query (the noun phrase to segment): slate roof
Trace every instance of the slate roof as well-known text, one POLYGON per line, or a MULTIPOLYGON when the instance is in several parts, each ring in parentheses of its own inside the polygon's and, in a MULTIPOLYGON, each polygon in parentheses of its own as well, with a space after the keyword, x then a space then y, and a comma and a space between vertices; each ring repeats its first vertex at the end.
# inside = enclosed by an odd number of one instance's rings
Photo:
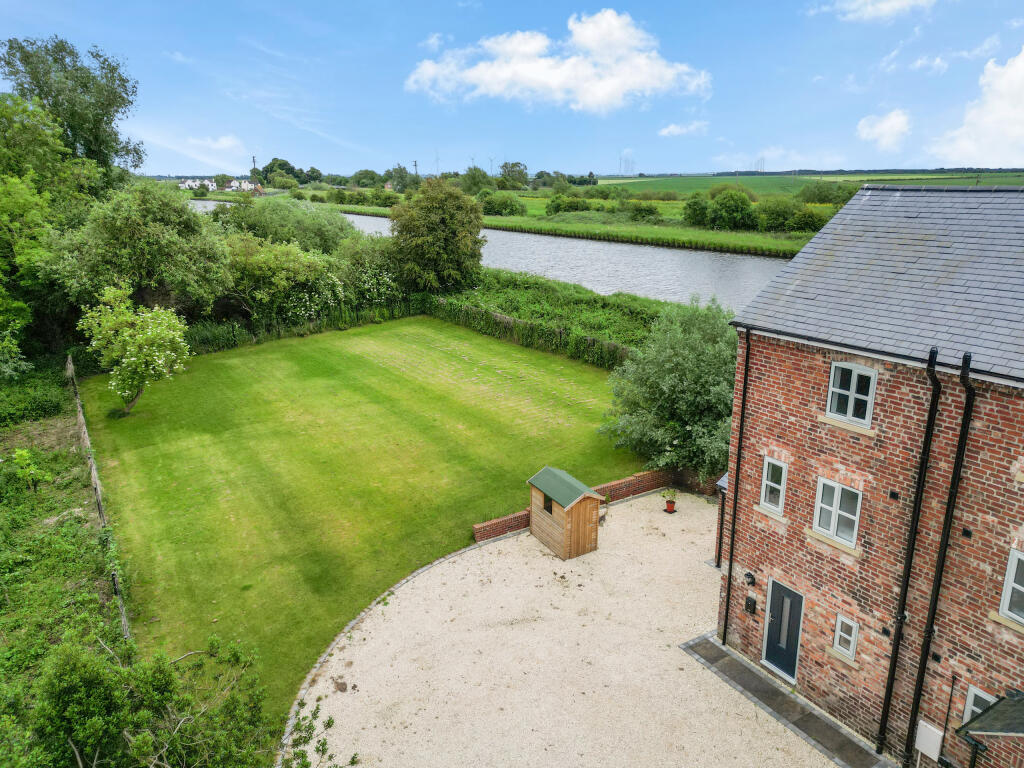
POLYGON ((986 735, 1024 736, 1024 694, 1018 691, 1011 691, 1007 697, 1002 698, 956 730, 958 735, 969 737, 986 735))
POLYGON ((735 318, 734 325, 925 363, 931 346, 939 347, 938 364, 958 368, 964 351, 973 353, 972 370, 1024 384, 1024 187, 956 187, 865 185, 735 318))
POLYGON ((551 498, 564 508, 569 507, 585 495, 589 495, 600 498, 592 489, 562 470, 546 466, 527 481, 532 485, 551 498))

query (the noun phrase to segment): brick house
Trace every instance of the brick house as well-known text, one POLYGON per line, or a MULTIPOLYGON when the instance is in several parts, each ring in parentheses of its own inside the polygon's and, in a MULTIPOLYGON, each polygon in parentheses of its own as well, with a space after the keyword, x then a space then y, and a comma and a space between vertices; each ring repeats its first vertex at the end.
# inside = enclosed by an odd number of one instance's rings
POLYGON ((1024 766, 1024 721, 1010 728, 1024 683, 1024 189, 865 186, 734 320, 739 336, 728 488, 720 540, 724 555, 718 633, 727 643, 846 725, 907 765, 1024 766), (972 729, 972 720, 990 707, 988 721, 1001 723, 1002 731, 972 729))

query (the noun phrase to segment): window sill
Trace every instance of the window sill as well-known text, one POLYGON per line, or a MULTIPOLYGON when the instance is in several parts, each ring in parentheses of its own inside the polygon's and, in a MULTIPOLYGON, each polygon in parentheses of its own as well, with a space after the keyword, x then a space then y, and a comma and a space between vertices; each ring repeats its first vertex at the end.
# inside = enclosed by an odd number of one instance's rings
POLYGON ((859 559, 863 556, 863 549, 851 547, 823 534, 820 533, 809 527, 803 530, 808 541, 814 541, 823 543, 849 556, 859 559))
POLYGON ((836 427, 860 435, 868 437, 876 437, 877 430, 857 425, 823 414, 819 414, 817 420, 821 423, 836 427))
POLYGON ((776 511, 769 507, 759 504, 754 504, 753 509, 773 520, 779 522, 788 522, 782 513, 776 511))
POLYGON ((832 647, 826 647, 826 653, 835 659, 852 668, 859 670, 860 666, 856 661, 845 655, 837 651, 832 647))
POLYGON ((1013 619, 1006 617, 995 611, 991 611, 988 615, 989 620, 999 624, 1019 633, 1024 634, 1024 624, 1013 619))

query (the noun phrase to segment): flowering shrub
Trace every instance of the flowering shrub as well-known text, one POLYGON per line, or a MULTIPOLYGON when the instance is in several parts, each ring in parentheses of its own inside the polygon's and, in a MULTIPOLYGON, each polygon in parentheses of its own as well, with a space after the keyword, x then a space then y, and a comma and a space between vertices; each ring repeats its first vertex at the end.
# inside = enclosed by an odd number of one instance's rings
POLYGON ((123 290, 108 288, 103 291, 100 304, 86 310, 78 326, 91 339, 91 346, 99 355, 102 365, 111 369, 110 386, 125 402, 125 413, 129 413, 138 400, 146 386, 183 370, 189 349, 184 337, 186 326, 183 320, 171 310, 160 308, 134 308, 123 290))

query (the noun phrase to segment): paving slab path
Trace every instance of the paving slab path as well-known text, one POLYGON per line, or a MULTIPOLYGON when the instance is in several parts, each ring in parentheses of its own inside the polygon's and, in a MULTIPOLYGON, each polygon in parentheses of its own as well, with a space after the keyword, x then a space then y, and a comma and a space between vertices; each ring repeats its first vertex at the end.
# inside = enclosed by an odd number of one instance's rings
POLYGON ((697 496, 680 495, 675 515, 664 514, 659 496, 642 497, 612 506, 599 533, 599 550, 563 563, 528 533, 504 539, 445 560, 416 576, 371 610, 336 646, 317 672, 305 700, 320 698, 324 714, 336 718, 329 745, 343 763, 354 752, 365 766, 461 768, 518 765, 593 768, 631 766, 721 766, 809 768, 833 763, 678 648, 680 642, 714 627, 720 574, 704 563, 712 551, 717 506, 697 496))

